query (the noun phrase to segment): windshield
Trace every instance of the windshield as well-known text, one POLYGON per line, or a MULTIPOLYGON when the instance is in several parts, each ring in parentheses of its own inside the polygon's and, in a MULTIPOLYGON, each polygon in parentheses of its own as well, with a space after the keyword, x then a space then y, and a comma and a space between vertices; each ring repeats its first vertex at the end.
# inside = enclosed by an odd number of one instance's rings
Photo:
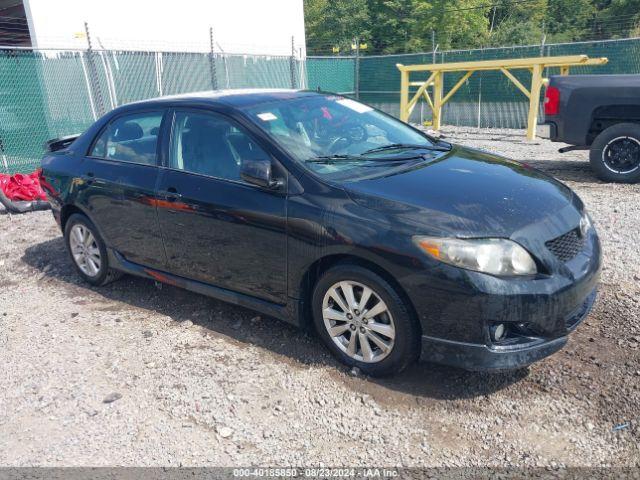
POLYGON ((420 155, 435 147, 428 137, 397 120, 368 106, 344 97, 326 94, 284 99, 245 108, 244 112, 290 154, 307 168, 322 176, 335 180, 356 179, 386 169, 397 168, 401 161, 424 160, 420 155), (423 150, 419 154, 414 150, 423 150))

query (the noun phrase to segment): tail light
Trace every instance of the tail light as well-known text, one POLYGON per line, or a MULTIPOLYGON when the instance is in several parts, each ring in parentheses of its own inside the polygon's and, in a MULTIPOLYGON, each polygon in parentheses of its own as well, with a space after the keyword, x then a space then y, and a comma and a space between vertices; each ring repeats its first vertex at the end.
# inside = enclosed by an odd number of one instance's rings
POLYGON ((560 91, 556 87, 550 86, 546 88, 544 103, 544 109, 545 115, 556 115, 559 113, 560 101, 560 91))

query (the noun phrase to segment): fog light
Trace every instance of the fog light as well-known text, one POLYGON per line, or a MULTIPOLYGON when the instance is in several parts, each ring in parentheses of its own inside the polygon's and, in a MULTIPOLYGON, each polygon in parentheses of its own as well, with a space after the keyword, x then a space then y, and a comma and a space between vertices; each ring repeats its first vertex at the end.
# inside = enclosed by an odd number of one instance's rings
POLYGON ((506 329, 504 324, 500 323, 501 324, 493 324, 490 329, 491 338, 493 342, 498 342, 504 338, 506 333, 506 329))

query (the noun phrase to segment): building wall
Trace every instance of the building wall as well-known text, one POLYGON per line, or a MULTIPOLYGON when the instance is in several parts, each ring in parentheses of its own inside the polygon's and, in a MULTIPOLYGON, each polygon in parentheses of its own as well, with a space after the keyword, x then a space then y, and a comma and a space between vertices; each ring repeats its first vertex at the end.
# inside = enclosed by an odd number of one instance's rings
POLYGON ((305 56, 303 0, 120 0, 24 0, 33 47, 40 48, 87 48, 84 21, 88 22, 93 48, 132 50, 151 50, 209 52, 209 27, 214 29, 215 50, 230 53, 284 55, 291 55, 291 37, 294 36, 297 55, 305 56))

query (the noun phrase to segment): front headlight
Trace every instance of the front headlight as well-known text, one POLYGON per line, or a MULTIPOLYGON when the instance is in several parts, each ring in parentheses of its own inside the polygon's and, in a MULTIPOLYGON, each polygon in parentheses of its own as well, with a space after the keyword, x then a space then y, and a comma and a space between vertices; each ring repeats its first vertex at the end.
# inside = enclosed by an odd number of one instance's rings
POLYGON ((499 276, 530 275, 537 273, 537 267, 531 255, 517 243, 506 239, 471 239, 439 238, 419 236, 415 236, 414 241, 422 250, 435 259, 458 267, 499 276))
POLYGON ((584 237, 593 227, 593 223, 591 219, 589 214, 585 211, 582 216, 580 222, 579 226, 581 235, 584 237))

